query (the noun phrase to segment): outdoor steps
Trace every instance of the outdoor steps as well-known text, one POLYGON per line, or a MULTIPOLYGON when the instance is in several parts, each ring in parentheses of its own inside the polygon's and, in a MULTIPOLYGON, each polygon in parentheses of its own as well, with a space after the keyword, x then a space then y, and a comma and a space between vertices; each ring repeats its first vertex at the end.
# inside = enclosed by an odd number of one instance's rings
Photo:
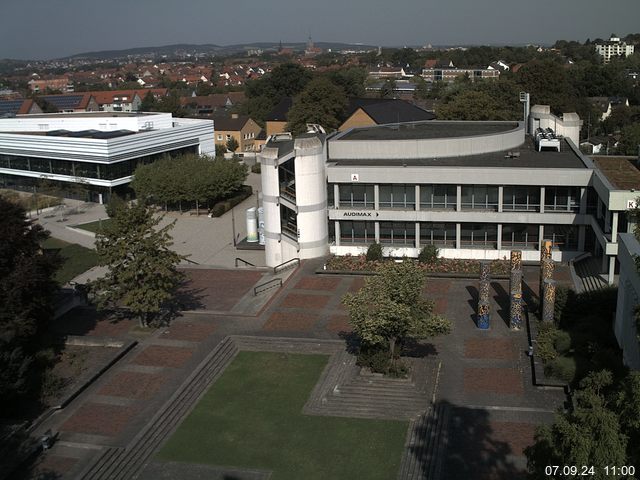
POLYGON ((126 448, 109 448, 89 467, 78 478, 89 480, 126 480, 135 478, 143 465, 159 446, 174 430, 191 410, 213 381, 217 379, 236 355, 239 350, 233 339, 227 337, 211 352, 198 370, 194 371, 164 406, 126 448))
POLYGON ((410 423, 407 442, 399 473, 398 480, 440 480, 443 460, 446 453, 448 424, 450 415, 450 406, 440 403, 434 408, 430 408, 428 412, 410 423))
POLYGON ((297 354, 332 354, 344 349, 344 342, 340 341, 330 340, 309 339, 305 338, 295 339, 290 339, 278 337, 263 337, 233 336, 232 338, 240 350, 271 352, 289 352, 297 354))
POLYGON ((583 291, 588 292, 592 292, 608 287, 607 282, 604 281, 600 274, 600 266, 599 264, 600 260, 592 257, 574 263, 574 267, 575 271, 582 283, 583 291))

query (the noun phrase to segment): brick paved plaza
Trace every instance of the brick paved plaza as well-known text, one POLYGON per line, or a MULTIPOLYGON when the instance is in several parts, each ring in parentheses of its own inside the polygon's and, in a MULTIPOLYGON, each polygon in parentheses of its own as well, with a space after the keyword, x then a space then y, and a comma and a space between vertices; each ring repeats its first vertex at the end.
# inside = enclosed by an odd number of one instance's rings
MULTIPOLYGON (((61 412, 50 419, 44 426, 60 433, 58 443, 37 461, 31 478, 44 471, 74 479, 114 447, 113 459, 132 449, 132 441, 183 388, 207 388, 205 380, 188 380, 207 362, 215 366, 211 357, 227 335, 246 335, 278 343, 284 337, 305 341, 337 341, 350 331, 347 313, 340 301, 344 294, 357 291, 364 283, 364 277, 319 275, 314 272, 323 263, 308 261, 290 275, 282 288, 269 291, 258 314, 242 314, 242 307, 266 273, 256 270, 214 270, 196 269, 189 271, 190 288, 199 292, 202 312, 187 313, 176 319, 167 327, 145 334, 137 333, 131 321, 114 322, 85 310, 75 310, 56 327, 77 335, 138 340, 139 344, 61 412)), ((473 323, 477 279, 428 279, 424 289, 425 297, 435 302, 436 310, 452 320, 455 328, 449 336, 435 339, 415 349, 428 357, 421 360, 431 365, 419 382, 424 382, 424 417, 415 417, 415 433, 429 420, 431 392, 436 394, 435 416, 441 435, 418 448, 419 439, 408 440, 404 466, 409 464, 414 451, 427 456, 416 458, 415 465, 438 464, 439 478, 466 478, 471 479, 518 478, 526 465, 522 449, 532 442, 535 426, 552 420, 553 410, 564 401, 563 392, 539 389, 532 385, 529 359, 525 354, 527 346, 526 331, 512 332, 506 326, 504 294, 508 289, 507 281, 493 281, 492 286, 492 321, 490 330, 480 332, 473 323)), ((237 479, 264 478, 236 472, 237 479)), ((153 458, 152 451, 142 461, 140 469, 153 458)), ((361 388, 355 379, 346 388, 361 388)), ((534 293, 538 288, 529 281, 528 289, 534 293)), ((155 471, 162 470, 155 459, 152 463, 155 471)), ((402 472, 401 478, 418 478, 402 472)))

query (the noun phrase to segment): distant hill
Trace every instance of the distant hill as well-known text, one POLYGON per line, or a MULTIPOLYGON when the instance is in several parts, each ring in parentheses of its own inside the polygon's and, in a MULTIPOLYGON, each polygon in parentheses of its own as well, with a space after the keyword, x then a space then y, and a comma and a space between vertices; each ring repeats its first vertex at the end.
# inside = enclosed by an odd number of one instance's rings
MULTIPOLYGON (((134 56, 154 55, 159 56, 170 56, 182 54, 190 54, 229 55, 243 52, 250 49, 277 50, 279 46, 279 42, 256 42, 252 43, 223 46, 211 44, 193 45, 195 44, 180 44, 152 47, 142 47, 119 50, 110 50, 91 52, 87 52, 76 54, 58 59, 61 60, 83 59, 102 60, 106 60, 134 56)), ((357 44, 351 44, 335 42, 316 42, 316 46, 325 50, 329 49, 336 50, 352 49, 356 50, 365 49, 373 49, 377 46, 357 44)), ((283 43, 283 47, 301 51, 305 49, 306 43, 301 42, 297 43, 283 43)))

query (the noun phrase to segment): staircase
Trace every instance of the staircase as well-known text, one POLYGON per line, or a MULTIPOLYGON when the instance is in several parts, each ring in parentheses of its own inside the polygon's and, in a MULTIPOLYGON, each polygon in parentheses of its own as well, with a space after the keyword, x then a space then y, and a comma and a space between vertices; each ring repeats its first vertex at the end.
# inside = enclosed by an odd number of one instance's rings
POLYGON ((608 287, 608 284, 600 273, 601 267, 601 260, 597 258, 589 257, 574 263, 573 266, 576 274, 581 283, 582 291, 585 292, 593 292, 608 287))

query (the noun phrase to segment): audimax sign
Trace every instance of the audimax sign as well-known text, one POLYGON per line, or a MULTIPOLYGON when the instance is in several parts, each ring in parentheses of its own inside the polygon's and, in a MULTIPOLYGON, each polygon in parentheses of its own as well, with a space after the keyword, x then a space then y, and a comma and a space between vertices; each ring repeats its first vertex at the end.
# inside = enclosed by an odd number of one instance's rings
POLYGON ((375 217, 377 217, 380 215, 376 212, 364 212, 353 211, 343 212, 343 217, 373 217, 374 215, 373 214, 375 213, 375 217))

